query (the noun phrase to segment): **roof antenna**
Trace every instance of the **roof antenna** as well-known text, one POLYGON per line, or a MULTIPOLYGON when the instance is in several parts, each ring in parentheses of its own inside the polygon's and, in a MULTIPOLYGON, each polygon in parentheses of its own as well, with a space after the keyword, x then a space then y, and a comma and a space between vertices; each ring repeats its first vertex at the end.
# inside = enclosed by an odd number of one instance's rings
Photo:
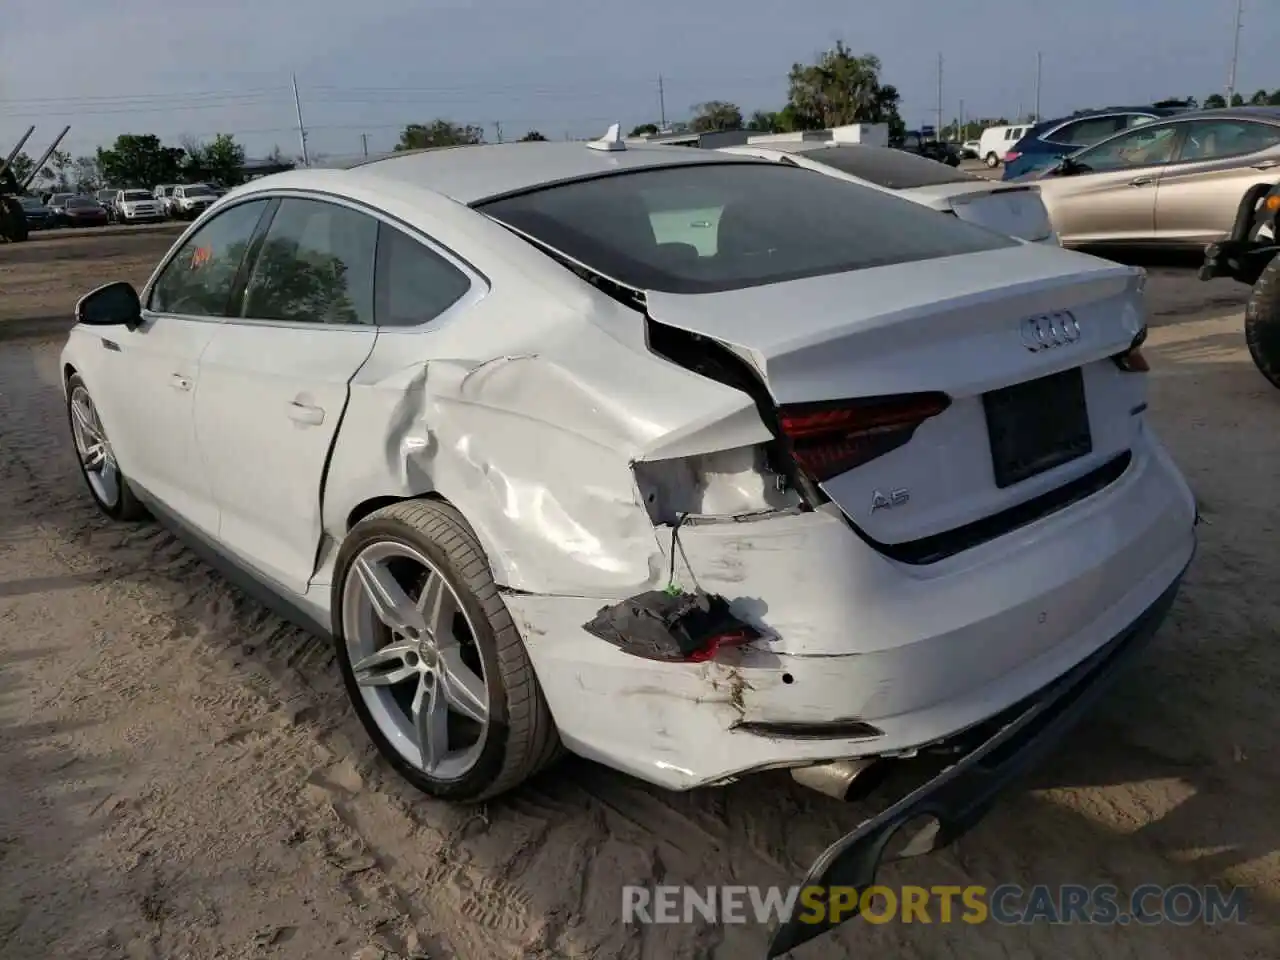
POLYGON ((625 151, 627 149, 620 132, 620 124, 616 123, 610 126, 603 138, 587 142, 587 148, 607 152, 625 151))

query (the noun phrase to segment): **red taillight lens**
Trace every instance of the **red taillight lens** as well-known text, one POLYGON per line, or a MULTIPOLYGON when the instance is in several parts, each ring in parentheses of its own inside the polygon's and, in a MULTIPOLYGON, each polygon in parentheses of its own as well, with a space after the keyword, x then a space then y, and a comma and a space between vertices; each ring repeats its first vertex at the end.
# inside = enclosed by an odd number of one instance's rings
POLYGON ((721 649, 729 647, 739 646, 748 642, 751 638, 746 631, 728 633, 712 636, 702 647, 688 655, 686 659, 689 662, 705 662, 714 658, 721 649))
POLYGON ((779 425, 798 466, 816 482, 821 482, 868 462, 905 444, 924 421, 943 412, 950 404, 950 398, 941 393, 922 393, 897 396, 790 405, 782 407, 779 412, 779 425))
POLYGON ((1005 155, 1004 162, 1009 164, 1019 158, 1021 154, 1015 151, 1010 151, 1005 155))

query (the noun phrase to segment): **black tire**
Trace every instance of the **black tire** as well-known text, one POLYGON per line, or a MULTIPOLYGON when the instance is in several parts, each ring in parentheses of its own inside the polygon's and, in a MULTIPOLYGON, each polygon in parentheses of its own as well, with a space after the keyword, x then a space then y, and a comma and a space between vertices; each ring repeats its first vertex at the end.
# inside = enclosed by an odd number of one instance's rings
POLYGON ((1280 255, 1272 259, 1255 284, 1245 311, 1245 335, 1249 351, 1256 366, 1263 375, 1273 386, 1280 388, 1280 255))
POLYGON ((1000 164, 999 156, 994 152, 989 152, 985 157, 984 162, 987 167, 993 169, 997 168, 1000 164))
POLYGON ((4 197, 0 197, 0 203, 4 204, 4 209, 0 213, 4 220, 3 228, 0 232, 9 242, 25 242, 29 236, 29 230, 25 210, 17 199, 4 197))
MULTIPOLYGON (((127 476, 121 468, 117 467, 119 493, 114 503, 107 502, 99 494, 90 481, 89 474, 77 450, 76 460, 87 489, 101 512, 112 520, 123 522, 133 522, 147 519, 150 515, 145 506, 137 499, 130 486, 127 476)), ((87 386, 79 374, 74 374, 67 380, 66 391, 66 408, 69 429, 74 430, 74 416, 72 412, 71 401, 74 390, 78 387, 82 387, 88 392, 87 386)))
POLYGON ((337 658, 350 701, 371 740, 381 754, 402 777, 422 791, 441 800, 480 802, 512 789, 554 761, 561 753, 558 733, 520 635, 493 580, 487 558, 465 519, 452 506, 428 499, 396 503, 371 514, 354 526, 340 548, 333 578, 331 615, 337 658), (488 688, 490 714, 484 745, 475 764, 457 779, 445 780, 431 776, 409 763, 388 740, 371 715, 356 682, 344 634, 342 609, 344 586, 353 560, 363 548, 377 541, 401 542, 428 557, 452 586, 471 621, 488 688))

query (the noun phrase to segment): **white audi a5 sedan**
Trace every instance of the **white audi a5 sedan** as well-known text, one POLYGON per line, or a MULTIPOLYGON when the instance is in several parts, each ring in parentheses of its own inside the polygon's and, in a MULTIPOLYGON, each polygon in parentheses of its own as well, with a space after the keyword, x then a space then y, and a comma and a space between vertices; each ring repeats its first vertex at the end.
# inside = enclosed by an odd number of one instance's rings
POLYGON ((83 297, 62 359, 70 427, 90 493, 111 518, 164 520, 249 591, 333 642, 353 705, 377 748, 411 783, 439 797, 473 801, 513 788, 567 749, 661 786, 683 791, 774 768, 839 796, 869 767, 922 753, 960 758, 844 845, 882 838, 923 809, 944 824, 942 843, 985 810, 991 789, 1045 750, 1163 618, 1194 551, 1194 497, 1147 422, 1142 272, 1060 248, 1024 242, 887 194, 783 164, 679 147, 628 147, 613 133, 594 143, 522 143, 411 152, 342 169, 295 171, 232 190, 186 230, 142 289, 111 283, 83 297))
POLYGON ((992 181, 906 151, 891 148, 826 141, 776 141, 717 148, 722 152, 756 157, 795 165, 871 188, 890 191, 938 211, 1026 240, 1057 245, 1059 241, 1037 185, 992 181))

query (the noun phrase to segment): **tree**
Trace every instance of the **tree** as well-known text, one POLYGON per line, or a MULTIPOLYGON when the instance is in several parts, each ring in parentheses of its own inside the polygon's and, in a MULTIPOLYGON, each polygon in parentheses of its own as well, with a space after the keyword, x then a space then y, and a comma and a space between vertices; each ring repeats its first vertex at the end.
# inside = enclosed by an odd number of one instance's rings
POLYGON ((34 166, 34 162, 31 157, 24 152, 21 152, 14 157, 10 168, 19 183, 25 180, 32 170, 34 166))
POLYGON ((1225 99, 1222 94, 1215 93, 1206 97, 1203 102, 1204 109, 1220 109, 1228 106, 1225 99))
POLYGON ((1250 105, 1263 106, 1268 105, 1269 96, 1268 91, 1264 89, 1258 89, 1252 96, 1249 101, 1250 105))
POLYGON ((1235 107, 1239 107, 1244 105, 1245 103, 1243 96, 1238 93, 1233 93, 1230 106, 1235 107))
POLYGON ((520 138, 520 142, 546 142, 548 138, 543 135, 537 130, 531 130, 520 138))
POLYGON ((700 133, 741 129, 743 125, 743 118, 741 110, 737 105, 723 101, 709 101, 692 107, 694 115, 691 126, 694 131, 700 133))
POLYGON ((479 144, 483 142, 483 128, 470 125, 459 125, 445 119, 437 119, 428 124, 410 124, 405 127, 394 150, 399 151, 448 146, 479 144))
POLYGON ((122 134, 118 137, 111 148, 97 148, 96 162, 100 175, 107 183, 120 188, 150 188, 158 184, 173 182, 179 179, 186 154, 181 147, 165 147, 155 135, 122 134))
POLYGON ((900 95, 895 86, 880 83, 881 60, 872 54, 856 56, 839 40, 835 48, 824 53, 814 65, 794 64, 790 72, 788 106, 792 109, 793 129, 819 129, 853 123, 887 123, 891 140, 899 137, 906 129, 899 112, 900 95))
POLYGON ((204 145, 200 153, 199 158, 204 178, 213 180, 228 187, 236 186, 243 182, 244 177, 243 170, 245 159, 245 150, 230 134, 218 133, 210 143, 204 145))
POLYGON ((647 123, 636 126, 632 129, 629 136, 633 137, 637 137, 657 135, 660 131, 658 125, 651 123, 647 123))
POLYGON ((1275 89, 1277 90, 1272 91, 1269 95, 1267 103, 1272 106, 1280 106, 1280 88, 1275 89))
POLYGON ((72 188, 71 176, 72 160, 70 154, 64 151, 55 150, 50 156, 41 170, 39 176, 47 181, 53 192, 69 192, 72 188))
POLYGON ((73 188, 79 193, 91 193, 102 187, 102 179, 95 159, 90 156, 79 156, 70 164, 70 178, 73 188))
POLYGON ((775 111, 755 110, 745 124, 745 129, 752 132, 769 133, 778 132, 778 113, 775 111))

